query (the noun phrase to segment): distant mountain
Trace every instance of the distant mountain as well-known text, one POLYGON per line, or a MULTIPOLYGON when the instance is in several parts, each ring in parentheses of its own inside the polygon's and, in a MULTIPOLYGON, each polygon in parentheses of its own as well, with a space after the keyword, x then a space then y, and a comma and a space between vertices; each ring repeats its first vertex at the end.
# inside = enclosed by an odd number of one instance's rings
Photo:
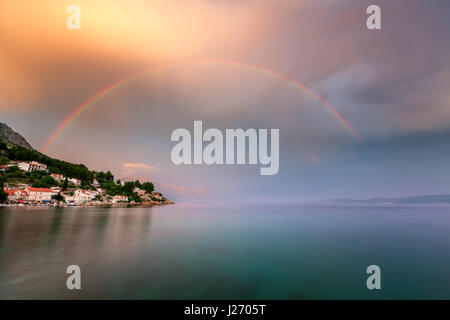
POLYGON ((422 195, 405 197, 391 198, 374 198, 362 200, 348 199, 332 199, 326 200, 326 202, 341 203, 341 204, 350 203, 355 203, 378 204, 386 204, 390 203, 395 204, 438 204, 436 203, 445 204, 450 204, 450 194, 438 194, 436 195, 422 195))
POLYGON ((9 126, 5 124, 0 122, 0 141, 2 141, 22 147, 28 150, 34 150, 31 145, 27 142, 25 138, 18 133, 12 130, 9 126))

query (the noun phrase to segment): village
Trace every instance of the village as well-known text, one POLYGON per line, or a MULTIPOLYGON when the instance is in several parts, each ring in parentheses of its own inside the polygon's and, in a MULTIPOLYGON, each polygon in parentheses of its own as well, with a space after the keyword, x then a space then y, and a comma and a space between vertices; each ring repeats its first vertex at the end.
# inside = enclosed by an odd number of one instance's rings
MULTIPOLYGON (((161 193, 151 190, 145 190, 136 186, 132 189, 133 199, 125 195, 120 194, 112 195, 103 188, 98 180, 94 178, 89 185, 83 184, 81 180, 56 173, 49 174, 46 164, 35 161, 12 161, 7 164, 0 165, 0 173, 5 173, 9 171, 19 171, 23 174, 38 173, 46 173, 56 185, 49 187, 36 187, 29 183, 21 182, 20 180, 4 182, 3 191, 8 195, 4 205, 9 206, 46 206, 51 207, 118 206, 153 205, 167 204, 172 202, 164 198, 161 193)), ((117 180, 118 185, 124 186, 128 182, 117 180)))

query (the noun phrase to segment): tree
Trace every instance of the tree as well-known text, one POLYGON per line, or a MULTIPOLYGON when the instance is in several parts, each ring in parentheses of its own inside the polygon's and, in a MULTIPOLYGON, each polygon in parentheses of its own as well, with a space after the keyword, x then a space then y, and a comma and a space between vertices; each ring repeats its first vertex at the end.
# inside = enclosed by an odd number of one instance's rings
POLYGON ((26 178, 26 176, 22 171, 18 170, 16 171, 10 172, 5 175, 9 178, 26 178))
POLYGON ((58 194, 52 196, 52 200, 53 199, 59 202, 59 201, 63 201, 64 199, 64 197, 60 194, 62 193, 58 193, 58 194))
POLYGON ((48 175, 45 176, 41 178, 40 183, 43 187, 46 187, 57 186, 58 184, 56 180, 52 177, 48 175))
POLYGON ((4 181, 3 177, 0 177, 0 202, 5 202, 7 198, 7 193, 4 192, 4 181))
POLYGON ((154 191, 154 186, 152 182, 145 182, 144 184, 143 182, 141 189, 145 190, 146 192, 151 193, 154 191))
POLYGON ((135 201, 137 203, 141 203, 143 201, 142 198, 136 193, 134 192, 128 196, 129 198, 130 203, 131 201, 135 201))
POLYGON ((63 190, 65 191, 68 187, 68 178, 66 177, 63 184, 62 189, 63 190))
POLYGON ((134 182, 136 187, 139 188, 143 187, 142 186, 142 185, 139 180, 137 180, 134 182))
POLYGON ((133 182, 128 182, 130 181, 126 182, 125 183, 123 187, 122 186, 122 190, 126 195, 130 195, 132 194, 135 187, 135 183, 133 182))
POLYGON ((108 172, 105 174, 105 180, 110 181, 114 181, 114 177, 110 171, 106 171, 108 172))
POLYGON ((0 192, 0 203, 2 203, 6 201, 8 195, 2 190, 0 192))
POLYGON ((19 171, 20 171, 19 167, 15 166, 11 166, 6 169, 6 173, 13 173, 19 171))

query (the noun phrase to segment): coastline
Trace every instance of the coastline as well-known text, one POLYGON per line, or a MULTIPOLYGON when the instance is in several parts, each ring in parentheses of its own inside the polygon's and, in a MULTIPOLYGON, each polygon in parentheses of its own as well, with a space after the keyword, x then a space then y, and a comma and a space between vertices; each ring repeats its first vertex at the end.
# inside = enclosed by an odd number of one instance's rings
POLYGON ((71 205, 63 204, 45 204, 41 203, 25 204, 0 204, 0 208, 50 208, 90 208, 88 207, 95 208, 122 208, 145 207, 152 207, 157 206, 172 205, 176 203, 170 200, 167 200, 164 202, 153 201, 141 203, 119 203, 111 204, 113 203, 97 204, 71 205))

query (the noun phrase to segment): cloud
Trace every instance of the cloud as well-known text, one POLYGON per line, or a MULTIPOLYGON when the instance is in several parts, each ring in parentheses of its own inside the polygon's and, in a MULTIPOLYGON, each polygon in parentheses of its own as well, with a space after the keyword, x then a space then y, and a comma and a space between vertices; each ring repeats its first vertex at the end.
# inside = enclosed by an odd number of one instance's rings
POLYGON ((122 163, 122 165, 124 168, 135 169, 141 169, 154 170, 158 170, 158 167, 149 165, 148 164, 140 163, 122 163))
POLYGON ((126 180, 135 180, 146 181, 151 180, 149 174, 150 172, 152 176, 159 168, 155 166, 150 165, 143 163, 131 163, 125 162, 127 163, 122 163, 122 168, 120 176, 121 176, 121 179, 126 180))
POLYGON ((158 183, 158 187, 159 186, 174 193, 178 195, 184 195, 182 196, 191 195, 199 196, 203 197, 207 195, 207 191, 199 188, 194 188, 183 185, 168 184, 162 183, 158 183))

